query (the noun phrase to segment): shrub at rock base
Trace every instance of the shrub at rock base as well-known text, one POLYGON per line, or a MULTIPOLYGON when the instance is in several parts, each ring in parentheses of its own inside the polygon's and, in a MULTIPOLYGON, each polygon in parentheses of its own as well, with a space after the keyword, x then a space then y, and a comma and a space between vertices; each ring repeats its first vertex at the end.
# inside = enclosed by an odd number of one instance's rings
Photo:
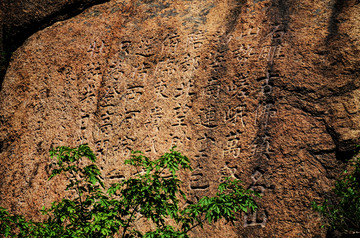
POLYGON ((216 222, 220 219, 224 219, 228 222, 234 222, 239 212, 247 212, 254 211, 257 207, 253 197, 259 197, 258 193, 242 188, 240 180, 227 178, 219 186, 215 197, 203 197, 198 203, 188 204, 181 209, 179 205, 179 201, 185 201, 186 197, 184 192, 180 188, 181 182, 177 176, 178 169, 191 170, 189 158, 171 148, 170 153, 166 153, 156 160, 151 160, 138 151, 133 153, 131 158, 124 163, 137 167, 141 172, 128 179, 113 184, 106 190, 101 178, 101 172, 96 165, 96 156, 87 145, 81 145, 76 148, 58 147, 50 151, 50 156, 58 158, 56 165, 48 180, 60 174, 64 174, 68 182, 66 190, 74 191, 74 199, 63 199, 59 202, 53 202, 50 208, 42 208, 42 212, 46 217, 43 222, 26 221, 21 215, 10 215, 5 209, 0 207, 0 235, 7 237, 111 237, 115 236, 124 237, 188 237, 187 233, 197 226, 202 227, 204 222, 216 222), (135 228, 134 223, 141 219, 148 222, 153 229, 146 231, 140 231, 135 228), (88 165, 84 166, 84 159, 88 159, 88 165))
POLYGON ((345 170, 338 181, 337 181, 333 190, 335 197, 332 201, 325 200, 322 205, 317 205, 314 201, 312 205, 314 209, 322 214, 326 222, 322 227, 328 228, 332 231, 336 231, 346 236, 346 237, 353 235, 360 238, 360 157, 357 157, 349 162, 350 170, 345 170))

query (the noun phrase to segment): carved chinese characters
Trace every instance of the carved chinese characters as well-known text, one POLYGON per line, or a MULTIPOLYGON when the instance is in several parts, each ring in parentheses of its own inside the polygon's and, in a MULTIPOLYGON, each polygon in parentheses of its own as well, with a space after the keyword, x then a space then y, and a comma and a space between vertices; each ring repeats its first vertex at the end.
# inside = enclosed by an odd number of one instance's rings
POLYGON ((179 176, 188 192, 186 204, 194 202, 203 196, 212 196, 223 177, 242 179, 244 187, 260 193, 258 212, 242 214, 235 225, 225 224, 206 228, 204 233, 193 230, 195 237, 324 237, 318 230, 312 210, 304 205, 328 192, 343 162, 335 157, 348 153, 358 134, 357 117, 358 80, 355 76, 358 67, 356 31, 346 32, 358 25, 356 19, 341 21, 351 15, 358 16, 354 1, 345 1, 342 9, 334 9, 334 1, 328 0, 308 2, 257 0, 237 1, 182 1, 178 0, 130 1, 116 0, 95 6, 72 18, 55 24, 33 35, 13 56, 0 96, 0 204, 21 212, 26 210, 26 201, 40 207, 49 201, 59 199, 61 187, 43 185, 40 179, 48 175, 40 173, 49 161, 47 151, 52 147, 60 145, 71 146, 86 143, 95 151, 106 184, 119 181, 140 172, 123 165, 124 160, 130 158, 132 149, 144 151, 149 158, 156 158, 174 146, 191 160, 193 171, 179 176), (44 188, 41 198, 36 201, 33 194, 44 188))

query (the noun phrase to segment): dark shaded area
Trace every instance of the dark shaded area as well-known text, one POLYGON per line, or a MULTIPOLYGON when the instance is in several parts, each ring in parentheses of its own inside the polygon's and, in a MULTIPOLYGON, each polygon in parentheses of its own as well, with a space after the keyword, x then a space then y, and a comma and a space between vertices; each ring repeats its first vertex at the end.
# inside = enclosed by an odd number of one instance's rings
MULTIPOLYGON (((324 45, 326 45, 326 49, 318 52, 319 55, 327 55, 330 65, 333 69, 329 70, 328 68, 324 67, 324 73, 332 72, 340 67, 343 67, 348 64, 348 59, 347 55, 358 55, 359 53, 356 47, 352 45, 353 41, 345 31, 344 33, 344 28, 340 28, 338 27, 347 22, 351 22, 346 13, 353 10, 353 8, 360 4, 360 0, 334 0, 331 9, 331 15, 328 21, 328 32, 327 36, 324 40, 324 45)), ((352 74, 356 74, 360 72, 358 68, 355 67, 346 69, 347 73, 352 74)))
POLYGON ((292 3, 292 1, 286 0, 273 0, 272 4, 276 11, 269 16, 274 24, 281 24, 284 31, 285 32, 286 32, 289 26, 289 22, 290 22, 289 18, 290 12, 290 7, 292 3))
POLYGON ((231 13, 227 16, 226 35, 230 34, 235 28, 238 22, 238 19, 240 15, 243 5, 246 4, 246 0, 236 0, 236 6, 232 9, 231 13))
POLYGON ((338 150, 336 152, 336 157, 337 159, 345 162, 349 160, 355 156, 355 155, 359 153, 359 147, 358 147, 354 149, 350 149, 346 151, 342 151, 338 150))
MULTIPOLYGON (((327 97, 345 96, 358 88, 357 84, 360 70, 354 65, 356 67, 348 67, 349 63, 347 56, 350 55, 357 55, 356 47, 352 47, 351 39, 344 31, 344 29, 338 28, 347 21, 352 21, 344 13, 350 10, 358 4, 360 4, 360 0, 334 0, 331 9, 331 15, 328 22, 328 34, 325 40, 324 39, 325 50, 318 53, 326 56, 329 63, 320 68, 322 74, 328 77, 336 78, 339 74, 346 75, 348 82, 340 87, 331 87, 327 88, 327 97)), ((341 161, 345 162, 350 159, 359 151, 355 146, 359 140, 354 138, 345 140, 341 138, 338 131, 339 125, 336 124, 336 121, 332 121, 327 127, 328 132, 332 137, 336 145, 337 150, 336 153, 336 158, 341 161)), ((353 237, 351 236, 334 236, 334 234, 328 237, 353 237)), ((337 119, 341 121, 345 119, 337 119)), ((356 237, 360 237, 359 233, 356 237)))
POLYGON ((328 30, 329 34, 328 33, 327 41, 331 40, 332 38, 338 34, 338 23, 340 23, 339 19, 338 18, 339 14, 343 11, 345 6, 345 2, 349 0, 336 0, 334 5, 332 8, 332 13, 329 22, 328 26, 328 30))
POLYGON ((360 234, 359 233, 349 234, 344 234, 338 231, 332 231, 332 230, 327 233, 326 238, 359 238, 360 236, 360 234))
POLYGON ((7 67, 8 67, 11 56, 14 51, 23 44, 26 39, 36 32, 45 28, 53 24, 58 21, 66 20, 79 14, 86 9, 97 4, 108 2, 110 0, 62 0, 55 2, 51 0, 2 0, 0 3, 0 79, 0 90, 2 89, 2 85, 7 67))
POLYGON ((332 138, 336 146, 336 158, 341 161, 344 162, 348 161, 349 160, 360 151, 360 148, 350 141, 343 141, 340 139, 340 135, 337 134, 336 130, 329 125, 327 124, 325 124, 327 131, 332 138))

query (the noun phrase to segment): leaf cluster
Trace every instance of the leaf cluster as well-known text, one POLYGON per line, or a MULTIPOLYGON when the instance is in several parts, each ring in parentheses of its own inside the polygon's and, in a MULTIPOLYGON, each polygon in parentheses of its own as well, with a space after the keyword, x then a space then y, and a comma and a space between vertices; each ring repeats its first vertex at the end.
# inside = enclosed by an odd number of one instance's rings
POLYGON ((41 210, 46 217, 43 222, 26 221, 22 216, 9 214, 5 209, 0 207, 0 235, 8 237, 112 237, 116 235, 120 237, 188 237, 187 233, 197 226, 203 227, 204 222, 212 223, 222 219, 232 223, 236 220, 237 212, 246 212, 257 209, 254 197, 260 195, 252 190, 245 190, 240 184, 240 180, 227 178, 219 186, 215 197, 204 197, 197 203, 188 204, 180 209, 180 202, 186 200, 186 195, 181 189, 181 182, 178 177, 177 173, 180 169, 192 170, 189 159, 173 148, 156 160, 151 160, 139 151, 134 152, 129 160, 125 160, 125 164, 137 167, 140 172, 132 177, 110 185, 107 190, 102 180, 101 172, 96 165, 96 156, 86 144, 75 148, 58 147, 50 151, 50 156, 57 159, 56 165, 51 174, 49 180, 62 173, 66 178, 67 183, 66 190, 73 191, 74 196, 70 198, 64 198, 58 202, 53 202, 50 207, 41 210), (145 231, 136 229, 134 225, 139 220, 146 221, 150 224, 151 230, 145 231))
POLYGON ((351 161, 350 162, 350 169, 343 172, 340 178, 336 183, 333 191, 335 195, 335 198, 331 200, 326 199, 321 205, 317 205, 314 201, 312 204, 313 209, 317 211, 325 217, 327 223, 322 227, 327 227, 332 230, 336 230, 342 232, 346 234, 359 233, 360 231, 360 156, 351 161))

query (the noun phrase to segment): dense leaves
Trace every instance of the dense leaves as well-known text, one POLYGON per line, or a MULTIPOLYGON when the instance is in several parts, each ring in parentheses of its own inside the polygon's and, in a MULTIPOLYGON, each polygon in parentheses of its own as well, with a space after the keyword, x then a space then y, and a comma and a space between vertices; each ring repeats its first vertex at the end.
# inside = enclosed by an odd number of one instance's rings
POLYGON ((132 177, 113 184, 106 190, 104 186, 99 168, 95 164, 97 158, 87 145, 81 145, 76 148, 58 147, 50 151, 50 156, 57 159, 56 166, 52 171, 49 180, 60 174, 64 174, 68 183, 66 189, 74 192, 74 198, 65 198, 58 202, 53 202, 48 209, 43 208, 42 212, 46 217, 42 223, 27 221, 21 216, 9 214, 5 209, 0 207, 0 234, 6 237, 112 237, 116 234, 121 237, 188 237, 187 233, 196 226, 203 227, 204 222, 216 222, 221 219, 231 222, 235 221, 239 212, 247 212, 257 208, 253 198, 260 195, 255 192, 245 189, 240 185, 241 181, 227 178, 219 186, 219 190, 214 197, 205 197, 195 204, 188 204, 180 210, 179 203, 186 200, 186 195, 181 189, 181 182, 178 178, 177 173, 180 169, 191 170, 189 158, 171 148, 170 153, 166 153, 156 160, 151 160, 138 151, 133 153, 131 158, 124 163, 137 167, 140 172, 132 177), (138 221, 147 221, 151 227, 149 231, 137 230, 133 224, 138 221))
POLYGON ((329 200, 325 200, 322 205, 318 205, 315 203, 313 203, 313 208, 324 216, 327 222, 324 226, 329 228, 332 230, 337 230, 342 232, 346 234, 360 234, 360 157, 350 161, 350 169, 344 171, 340 179, 336 182, 335 187, 333 190, 335 194, 335 198, 330 201, 329 200))

